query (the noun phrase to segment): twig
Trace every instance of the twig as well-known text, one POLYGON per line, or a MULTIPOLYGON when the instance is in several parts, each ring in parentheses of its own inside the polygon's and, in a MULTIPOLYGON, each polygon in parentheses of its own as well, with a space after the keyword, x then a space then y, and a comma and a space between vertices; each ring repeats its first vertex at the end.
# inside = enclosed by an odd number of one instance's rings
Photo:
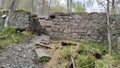
POLYGON ((14 35, 12 35, 11 37, 15 42, 19 42, 14 38, 14 35))
POLYGON ((34 44, 38 45, 48 48, 52 49, 52 47, 51 46, 42 44, 42 43, 37 42, 34 44))
POLYGON ((73 68, 77 68, 75 66, 75 63, 73 57, 71 57, 72 62, 73 64, 73 68))

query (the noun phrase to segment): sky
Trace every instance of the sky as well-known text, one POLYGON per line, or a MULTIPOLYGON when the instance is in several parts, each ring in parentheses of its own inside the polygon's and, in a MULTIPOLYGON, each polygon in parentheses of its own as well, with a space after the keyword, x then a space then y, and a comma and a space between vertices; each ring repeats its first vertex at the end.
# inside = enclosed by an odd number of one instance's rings
MULTIPOLYGON (((99 4, 95 1, 92 7, 86 7, 86 12, 104 12, 104 8, 98 5, 99 4)), ((60 0, 60 3, 65 5, 67 3, 65 1, 67 0, 60 0)), ((79 1, 83 4, 84 4, 84 0, 73 0, 75 1, 79 1)))

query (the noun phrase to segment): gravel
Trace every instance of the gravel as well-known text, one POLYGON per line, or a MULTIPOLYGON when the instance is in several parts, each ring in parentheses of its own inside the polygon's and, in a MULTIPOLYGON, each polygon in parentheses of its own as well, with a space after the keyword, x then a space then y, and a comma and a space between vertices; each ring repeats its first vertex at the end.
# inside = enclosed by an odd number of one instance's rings
POLYGON ((1 52, 0 53, 0 68, 43 68, 43 64, 42 63, 38 63, 36 59, 35 47, 35 43, 34 45, 33 41, 26 41, 28 42, 21 43, 16 46, 12 47, 10 47, 1 52))

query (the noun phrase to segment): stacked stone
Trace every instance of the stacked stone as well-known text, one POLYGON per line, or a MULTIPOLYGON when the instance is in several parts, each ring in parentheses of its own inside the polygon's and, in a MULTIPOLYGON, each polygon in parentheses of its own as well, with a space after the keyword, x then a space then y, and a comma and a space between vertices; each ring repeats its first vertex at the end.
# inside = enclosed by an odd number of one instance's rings
MULTIPOLYGON (((9 21, 9 25, 14 27, 18 30, 29 30, 35 32, 39 33, 38 34, 42 33, 43 30, 41 25, 40 24, 40 23, 37 18, 37 15, 31 15, 31 13, 27 11, 23 10, 16 10, 12 13, 11 13, 10 17, 8 23, 9 21)), ((5 12, 0 12, 0 16, 1 17, 0 20, 1 22, 0 23, 4 23, 5 22, 5 18, 2 18, 1 16, 4 15, 8 15, 8 11, 3 11, 5 12)), ((5 25, 3 24, 1 25, 0 26, 1 26, 5 25)))
MULTIPOLYGON (((72 39, 84 41, 100 42, 106 42, 107 38, 107 27, 106 14, 104 13, 99 13, 93 12, 95 13, 69 13, 71 14, 58 13, 50 15, 52 22, 51 31, 47 33, 50 35, 52 35, 50 36, 54 38, 67 39, 72 39)), ((112 36, 114 34, 116 34, 116 32, 120 32, 120 27, 117 27, 119 26, 115 24, 118 23, 116 24, 120 24, 120 17, 119 17, 120 15, 114 16, 116 15, 110 17, 111 22, 110 20, 111 25, 115 25, 110 28, 112 28, 112 36), (113 27, 114 27, 116 28, 113 29, 113 27), (115 22, 117 23, 113 24, 115 22)))

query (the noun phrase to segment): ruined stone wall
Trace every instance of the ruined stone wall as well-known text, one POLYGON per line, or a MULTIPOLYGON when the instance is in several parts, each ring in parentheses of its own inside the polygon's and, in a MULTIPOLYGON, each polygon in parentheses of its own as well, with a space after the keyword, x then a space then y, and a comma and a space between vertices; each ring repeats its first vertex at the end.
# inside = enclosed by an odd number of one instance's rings
MULTIPOLYGON (((104 13, 72 13, 68 14, 60 13, 55 13, 51 14, 49 18, 51 20, 40 19, 40 21, 42 25, 46 30, 48 35, 49 35, 53 38, 68 39, 72 39, 84 41, 100 42, 105 42, 107 39, 107 30, 106 26, 107 28, 106 21, 106 14, 104 13)), ((112 31, 111 34, 112 32, 112 37, 118 37, 116 36, 120 35, 120 15, 113 15, 115 16, 111 16, 111 26, 110 26, 112 31)))
MULTIPOLYGON (((29 12, 24 10, 16 10, 12 13, 11 13, 10 17, 8 23, 9 21, 9 26, 12 26, 16 28, 16 29, 23 30, 28 30, 33 31, 39 33, 43 32, 42 31, 42 28, 38 20, 36 19, 37 15, 33 15, 29 12)), ((4 16, 4 18, 1 16, 6 15, 7 17, 8 13, 8 10, 2 10, 4 11, 0 11, 0 27, 3 27, 4 23, 6 18, 4 16)))

